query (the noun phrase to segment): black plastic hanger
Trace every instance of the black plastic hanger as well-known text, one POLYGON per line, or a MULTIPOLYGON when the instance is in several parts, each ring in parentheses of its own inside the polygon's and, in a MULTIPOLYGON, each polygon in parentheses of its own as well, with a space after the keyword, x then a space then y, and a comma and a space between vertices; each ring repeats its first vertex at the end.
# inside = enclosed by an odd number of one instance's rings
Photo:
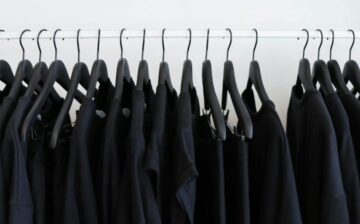
POLYGON ((227 93, 229 92, 232 101, 238 120, 238 124, 240 128, 243 132, 246 137, 250 139, 252 138, 253 131, 253 127, 250 115, 241 97, 237 87, 234 72, 234 68, 232 62, 228 58, 230 47, 232 43, 232 31, 228 28, 230 35, 230 40, 227 51, 226 60, 224 64, 223 88, 222 93, 222 110, 226 110, 227 100, 227 93))
MULTIPOLYGON (((9 64, 4 60, 0 60, 0 81, 1 81, 5 84, 11 86, 14 81, 14 75, 9 64)), ((5 30, 0 30, 0 32, 5 32, 5 30)))
POLYGON ((188 29, 189 33, 189 41, 187 49, 186 58, 186 59, 183 65, 183 69, 181 85, 181 92, 185 92, 193 89, 193 80, 192 64, 191 60, 188 59, 189 51, 191 43, 192 34, 191 29, 188 29))
POLYGON ((165 84, 172 93, 174 91, 171 80, 169 68, 168 63, 164 61, 165 55, 165 50, 164 37, 165 29, 163 29, 162 32, 162 46, 163 52, 162 57, 162 61, 160 65, 159 72, 159 76, 158 85, 165 84))
POLYGON ((324 95, 328 95, 334 93, 335 91, 332 85, 331 79, 330 76, 326 63, 322 60, 320 60, 320 52, 323 41, 323 34, 321 30, 317 29, 316 31, 320 32, 321 38, 320 44, 318 48, 318 52, 317 61, 314 63, 313 68, 313 82, 315 87, 316 87, 316 83, 319 82, 321 91, 324 95))
POLYGON ((345 83, 348 83, 346 82, 350 81, 354 88, 354 92, 360 93, 360 69, 356 61, 352 60, 351 57, 352 49, 354 45, 355 41, 355 33, 354 31, 350 29, 351 30, 347 30, 353 34, 353 41, 349 50, 349 60, 345 63, 343 71, 343 74, 345 83))
POLYGON ((216 134, 219 139, 224 140, 226 139, 226 127, 224 117, 220 107, 219 102, 216 95, 213 83, 212 74, 211 62, 207 58, 208 52, 209 34, 209 30, 208 28, 207 33, 206 49, 205 60, 202 66, 202 80, 203 84, 204 98, 205 110, 210 110, 214 122, 216 134))
POLYGON ((0 82, 1 80, 4 84, 12 86, 11 85, 13 84, 14 80, 14 75, 9 64, 4 60, 0 60, 0 82))
POLYGON ((114 99, 121 99, 123 90, 123 85, 124 81, 125 81, 131 84, 132 80, 130 73, 129 66, 127 61, 123 56, 122 36, 125 29, 122 29, 120 35, 120 43, 121 57, 119 61, 117 66, 116 79, 115 91, 114 95, 114 99))
MULTIPOLYGON (((25 81, 29 84, 30 77, 33 71, 33 67, 30 61, 25 59, 25 52, 22 43, 22 37, 24 33, 29 31, 31 30, 27 29, 23 31, 22 32, 19 39, 20 45, 23 51, 23 56, 22 60, 18 65, 15 75, 15 78, 12 84, 10 91, 8 95, 10 97, 15 98, 18 96, 20 89, 22 86, 22 82, 25 81)), ((42 29, 39 33, 39 36, 41 32, 46 31, 46 29, 42 29)))
POLYGON ((146 31, 144 28, 143 33, 142 52, 141 56, 141 60, 139 64, 137 77, 137 81, 136 88, 143 90, 143 87, 147 85, 149 82, 150 81, 149 76, 148 64, 146 60, 142 59, 144 58, 145 37, 146 31))
POLYGON ((79 82, 81 86, 83 86, 85 89, 89 87, 88 86, 90 82, 90 76, 89 71, 85 63, 80 62, 80 53, 79 38, 80 28, 77 32, 77 41, 78 57, 78 61, 75 65, 73 69, 70 82, 70 86, 64 102, 58 115, 54 126, 52 132, 50 140, 50 146, 51 148, 55 148, 57 144, 59 135, 62 128, 64 124, 63 124, 65 117, 69 112, 71 106, 76 93, 79 82))
POLYGON ((100 39, 101 30, 99 28, 98 33, 97 53, 97 58, 95 62, 93 64, 91 71, 91 77, 88 89, 87 90, 86 97, 92 99, 94 96, 96 92, 96 86, 97 82, 104 83, 105 83, 109 80, 106 63, 103 60, 99 59, 100 39))
POLYGON ((332 83, 333 83, 337 90, 340 94, 345 95, 351 94, 350 90, 347 87, 344 80, 340 67, 337 61, 332 59, 332 50, 334 42, 335 34, 334 36, 334 32, 331 28, 330 32, 332 33, 332 40, 330 48, 330 59, 327 63, 327 65, 331 79, 332 83))
POLYGON ((250 64, 249 77, 246 88, 249 89, 254 85, 255 89, 257 92, 262 103, 269 100, 269 98, 265 89, 262 81, 260 68, 259 64, 255 59, 254 61, 255 55, 255 51, 257 46, 258 40, 258 33, 256 29, 253 29, 253 32, 254 30, 256 35, 255 44, 253 50, 252 61, 250 64))
POLYGON ((305 91, 314 90, 315 90, 315 87, 312 80, 310 63, 308 59, 305 58, 305 51, 309 41, 309 31, 306 29, 302 29, 302 31, 305 31, 307 36, 307 38, 305 44, 303 48, 303 53, 302 58, 299 63, 298 73, 297 78, 296 84, 297 86, 301 86, 301 83, 305 90, 305 91))
MULTIPOLYGON (((53 90, 53 86, 55 82, 59 83, 65 90, 69 90, 70 80, 66 68, 64 64, 61 60, 57 60, 57 50, 55 38, 56 38, 56 33, 61 30, 59 28, 54 32, 53 41, 55 49, 55 60, 50 66, 47 78, 41 91, 39 95, 28 113, 25 118, 21 130, 21 137, 23 141, 25 141, 28 130, 34 118, 40 111, 50 94, 53 90)), ((80 92, 78 95, 80 103, 84 97, 80 92)))

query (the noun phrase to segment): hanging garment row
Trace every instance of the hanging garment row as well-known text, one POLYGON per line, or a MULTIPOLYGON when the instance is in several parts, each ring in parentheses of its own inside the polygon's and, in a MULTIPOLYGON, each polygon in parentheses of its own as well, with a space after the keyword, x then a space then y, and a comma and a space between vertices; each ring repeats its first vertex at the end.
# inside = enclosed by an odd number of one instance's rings
POLYGON ((39 62, 34 66, 26 59, 21 37, 27 30, 23 31, 19 40, 24 54, 14 76, 8 63, 0 59, 0 80, 6 85, 0 93, 0 224, 113 224, 117 223, 132 224, 201 224, 205 223, 222 224, 360 224, 360 189, 358 164, 360 160, 360 102, 355 96, 360 90, 360 70, 356 62, 351 59, 351 50, 355 40, 355 34, 350 50, 350 58, 342 72, 337 62, 331 58, 327 64, 320 59, 321 38, 317 59, 311 72, 310 63, 305 57, 305 50, 310 36, 306 29, 307 38, 298 72, 297 80, 292 90, 288 112, 287 134, 282 126, 274 104, 268 96, 262 82, 259 63, 255 59, 255 52, 258 40, 258 31, 254 29, 256 36, 246 89, 240 94, 236 84, 234 67, 228 56, 232 41, 232 31, 228 29, 230 40, 224 65, 222 98, 220 103, 215 93, 210 61, 207 57, 210 30, 207 31, 205 58, 202 69, 202 76, 204 96, 204 110, 201 114, 196 88, 193 82, 192 62, 188 57, 191 41, 191 32, 189 28, 189 41, 179 95, 172 85, 169 67, 164 58, 165 43, 162 37, 163 55, 159 70, 158 84, 154 93, 149 74, 148 64, 144 57, 145 29, 143 35, 142 52, 136 82, 132 78, 128 64, 122 53, 122 36, 125 29, 120 33, 121 57, 117 65, 115 86, 110 81, 105 62, 99 58, 100 30, 98 34, 97 57, 90 71, 84 63, 80 61, 79 29, 77 33, 78 60, 70 77, 63 62, 57 59, 56 34, 61 30, 56 30, 53 37, 55 60, 48 66, 42 61, 39 38, 44 29, 38 33, 39 62), (233 105, 238 122, 234 127, 228 121, 228 94, 233 105), (82 104, 76 114, 76 121, 72 124, 69 113, 74 100, 82 104), (56 82, 67 91, 64 99, 54 87, 56 82), (259 96, 261 104, 259 109, 255 103, 255 93, 259 96), (348 89, 346 82, 352 82, 353 90, 348 89), (79 85, 86 89, 86 95, 78 89, 79 85))

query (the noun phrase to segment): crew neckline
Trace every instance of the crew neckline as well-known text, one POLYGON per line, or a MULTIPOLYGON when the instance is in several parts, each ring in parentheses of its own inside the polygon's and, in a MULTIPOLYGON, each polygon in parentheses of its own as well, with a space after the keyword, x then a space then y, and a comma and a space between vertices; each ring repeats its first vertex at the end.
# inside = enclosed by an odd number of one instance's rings
POLYGON ((242 98, 252 119, 257 119, 269 108, 274 109, 274 103, 269 99, 262 102, 258 110, 257 109, 255 101, 254 91, 251 89, 245 89, 242 94, 242 98), (253 103, 255 105, 251 106, 253 105, 249 105, 253 103))
POLYGON ((319 90, 315 89, 308 90, 304 91, 301 89, 301 91, 302 95, 300 96, 299 97, 297 91, 300 91, 296 88, 299 88, 299 86, 295 85, 292 87, 291 96, 291 100, 297 104, 297 105, 301 105, 306 102, 307 99, 312 95, 316 95, 320 94, 319 90))

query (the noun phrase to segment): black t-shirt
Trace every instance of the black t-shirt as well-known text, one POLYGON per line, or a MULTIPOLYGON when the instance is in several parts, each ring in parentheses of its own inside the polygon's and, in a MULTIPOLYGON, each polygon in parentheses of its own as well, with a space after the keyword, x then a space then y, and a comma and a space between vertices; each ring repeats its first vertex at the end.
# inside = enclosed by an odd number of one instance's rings
POLYGON ((154 189, 156 193, 157 204, 160 210, 162 222, 165 223, 169 223, 169 207, 171 191, 170 184, 171 186, 171 163, 172 165, 171 159, 173 148, 172 150, 174 123, 174 115, 177 98, 176 91, 170 92, 164 83, 163 85, 158 85, 153 108, 153 115, 150 136, 147 148, 145 166, 145 168, 151 172, 154 189))
POLYGON ((243 136, 234 131, 234 134, 228 126, 227 130, 226 139, 223 143, 224 170, 225 180, 225 197, 226 219, 226 223, 231 224, 250 224, 250 211, 249 190, 248 155, 248 144, 243 136))
POLYGON ((194 223, 194 216, 196 193, 196 179, 198 175, 195 164, 194 137, 194 129, 196 126, 195 122, 199 116, 199 103, 195 88, 189 92, 184 92, 180 93, 175 110, 175 117, 174 138, 172 160, 172 176, 171 187, 170 210, 170 220, 169 224, 190 224, 194 223))
POLYGON ((194 224, 200 224, 204 223, 213 224, 226 224, 225 203, 225 192, 224 175, 223 142, 216 137, 209 123, 208 115, 203 115, 196 121, 196 130, 194 134, 196 167, 199 174, 196 185, 196 196, 194 220, 194 224))
POLYGON ((133 90, 132 97, 131 120, 126 148, 126 155, 123 179, 121 182, 118 204, 116 208, 116 218, 115 223, 150 224, 157 224, 161 223, 160 213, 156 202, 155 193, 151 183, 150 176, 144 167, 146 152, 146 142, 147 142, 150 130, 150 124, 151 108, 153 104, 154 95, 150 82, 143 91, 137 88, 133 90))
POLYGON ((350 224, 355 224, 360 223, 360 186, 359 177, 355 155, 353 143, 350 130, 350 126, 348 118, 345 110, 339 97, 338 93, 334 93, 323 97, 325 103, 332 119, 337 139, 338 149, 342 178, 345 191, 347 198, 347 203, 350 220, 350 224))
POLYGON ((98 216, 96 191, 98 186, 100 185, 97 176, 97 172, 99 161, 99 156, 101 153, 101 144, 103 136, 103 132, 111 100, 112 100, 114 89, 109 79, 106 83, 101 83, 94 100, 90 99, 85 99, 80 108, 72 133, 69 154, 66 181, 64 213, 64 223, 71 224, 81 224, 79 223, 95 224, 99 223, 98 216))
POLYGON ((255 103, 254 94, 252 89, 247 89, 243 92, 242 96, 250 114, 253 124, 253 138, 249 140, 249 166, 250 188, 251 223, 260 224, 298 224, 302 223, 296 186, 290 151, 286 135, 274 105, 270 100, 263 103, 260 109, 257 111, 255 103))
POLYGON ((360 111, 360 103, 358 99, 353 95, 351 94, 347 95, 343 95, 339 94, 341 100, 346 111, 349 120, 352 139, 354 145, 356 160, 357 161, 358 173, 360 174, 360 125, 360 115, 359 117, 360 111))
POLYGON ((34 206, 27 169, 27 163, 28 153, 27 146, 28 142, 21 141, 19 130, 21 130, 22 122, 31 105, 31 99, 26 97, 21 97, 18 101, 18 103, 6 127, 1 145, 1 155, 4 180, 4 186, 6 197, 6 203, 7 203, 5 215, 5 224, 32 224, 33 222, 34 206))
POLYGON ((302 217, 304 223, 320 223, 324 224, 333 223, 349 223, 349 218, 346 201, 346 197, 343 186, 339 161, 337 143, 335 131, 328 111, 322 98, 320 93, 316 90, 303 92, 302 86, 294 86, 292 92, 288 110, 287 127, 287 132, 292 155, 302 217))
POLYGON ((125 162, 125 147, 127 140, 127 136, 129 131, 130 119, 131 95, 134 87, 134 83, 124 82, 122 97, 121 99, 113 99, 111 105, 104 131, 104 140, 100 157, 99 174, 100 188, 99 197, 100 195, 99 206, 99 215, 100 223, 105 224, 110 224, 114 223, 115 212, 114 209, 116 205, 125 162))

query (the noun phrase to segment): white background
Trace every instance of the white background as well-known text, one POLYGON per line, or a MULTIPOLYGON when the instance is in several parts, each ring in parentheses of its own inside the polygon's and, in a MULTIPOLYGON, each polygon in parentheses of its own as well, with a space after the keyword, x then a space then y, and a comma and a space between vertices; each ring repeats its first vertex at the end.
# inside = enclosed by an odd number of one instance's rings
MULTIPOLYGON (((164 28, 173 29, 224 29, 228 27, 237 30, 250 30, 255 27, 260 31, 265 30, 299 30, 306 28, 313 30, 320 27, 325 33, 330 29, 345 31, 349 28, 360 31, 360 1, 352 0, 333 1, 293 0, 264 0, 260 1, 228 0, 223 1, 213 0, 107 0, 103 1, 85 0, 68 0, 54 1, 37 0, 31 1, 3 0, 0 13, 1 29, 8 31, 20 31, 26 28, 36 31, 45 28, 53 32, 57 27, 66 30, 75 30, 79 28, 90 30, 101 28, 105 30, 114 30, 123 28, 139 30, 143 28, 160 30, 164 28)), ((263 81, 270 97, 274 102, 284 125, 286 121, 286 113, 291 87, 295 82, 299 61, 301 57, 304 41, 295 39, 260 39, 256 53, 256 58, 261 66, 263 81)), ((230 58, 234 63, 237 82, 240 92, 244 89, 248 75, 248 70, 254 39, 234 39, 230 54, 230 58)), ((179 90, 181 79, 181 72, 187 45, 187 39, 166 39, 166 59, 169 63, 173 85, 179 90)), ((226 56, 227 39, 211 39, 209 47, 209 58, 212 62, 214 83, 219 99, 221 98, 223 64, 226 56)), ((194 82, 198 90, 200 101, 203 102, 201 76, 201 66, 205 53, 205 39, 193 39, 190 54, 194 68, 194 82)), ((118 39, 101 39, 100 57, 106 61, 111 79, 115 80, 116 65, 120 55, 118 39)), ((161 39, 146 39, 145 58, 149 64, 153 86, 157 85, 158 67, 161 60, 161 39)), ((64 61, 70 73, 77 59, 76 42, 73 38, 65 41, 58 41, 58 58, 64 61)), ((137 66, 140 58, 141 48, 141 39, 130 39, 124 41, 124 55, 130 63, 132 75, 136 80, 137 66)), ((0 44, 0 58, 7 60, 15 70, 21 58, 21 49, 16 40, 8 41, 2 40, 0 44)), ((96 56, 96 39, 81 40, 81 60, 87 63, 90 68, 96 56)), ((342 67, 348 58, 348 49, 351 43, 350 39, 339 39, 334 42, 333 58, 337 59, 342 67)), ((38 51, 35 41, 25 40, 26 58, 30 60, 35 64, 38 59, 38 51)), ((49 64, 54 58, 54 50, 51 40, 42 40, 43 60, 49 64)), ((310 40, 306 54, 312 63, 316 58, 319 40, 310 40)), ((327 62, 329 55, 329 40, 324 40, 321 57, 327 62)), ((355 45, 353 51, 353 59, 358 60, 360 56, 360 39, 355 45)), ((231 120, 234 125, 236 120, 232 109, 231 120)))

